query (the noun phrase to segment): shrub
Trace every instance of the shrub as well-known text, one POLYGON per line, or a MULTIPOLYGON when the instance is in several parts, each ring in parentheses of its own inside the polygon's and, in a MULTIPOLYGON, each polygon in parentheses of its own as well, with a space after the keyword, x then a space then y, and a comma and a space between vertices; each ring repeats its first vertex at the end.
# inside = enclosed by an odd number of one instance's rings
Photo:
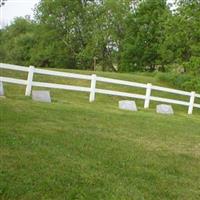
POLYGON ((176 87, 177 88, 189 91, 193 91, 200 92, 200 78, 196 76, 197 77, 190 75, 186 74, 182 74, 164 73, 157 73, 156 77, 157 77, 158 80, 168 83, 172 86, 176 87))

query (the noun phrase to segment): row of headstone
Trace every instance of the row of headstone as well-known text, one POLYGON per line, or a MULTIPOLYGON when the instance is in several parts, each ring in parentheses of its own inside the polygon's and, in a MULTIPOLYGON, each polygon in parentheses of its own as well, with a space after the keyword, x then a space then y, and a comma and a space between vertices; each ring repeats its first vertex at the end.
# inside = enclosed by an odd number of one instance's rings
MULTIPOLYGON (((119 101, 119 109, 134 111, 138 111, 137 105, 136 105, 135 101, 123 100, 121 101, 119 101)), ((173 115, 174 113, 173 109, 171 105, 159 104, 161 105, 157 105, 156 110, 156 112, 160 114, 164 114, 173 115)))
MULTIPOLYGON (((32 92, 32 100, 42 102, 52 103, 51 102, 50 92, 48 91, 44 91, 38 90, 40 91, 34 90, 32 92)), ((138 111, 137 105, 136 105, 135 101, 123 100, 121 101, 119 101, 119 109, 134 111, 138 111)), ((170 105, 160 104, 162 105, 157 105, 156 112, 162 114, 174 114, 174 112, 172 106, 170 105)), ((4 97, 4 91, 3 84, 4 83, 0 82, 0 97, 4 97)))

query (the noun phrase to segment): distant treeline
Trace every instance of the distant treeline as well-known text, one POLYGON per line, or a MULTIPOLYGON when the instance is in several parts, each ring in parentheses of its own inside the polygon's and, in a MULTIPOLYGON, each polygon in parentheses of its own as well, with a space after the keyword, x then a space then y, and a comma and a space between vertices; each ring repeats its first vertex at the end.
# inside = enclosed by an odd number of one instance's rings
POLYGON ((128 72, 139 71, 166 71, 186 73, 197 78, 200 73, 200 0, 177 0, 176 3, 169 5, 166 0, 61 0, 57 0, 53 1, 45 0, 41 0, 39 4, 35 9, 35 17, 33 21, 25 18, 18 18, 9 26, 0 31, 0 62, 10 63, 24 65, 34 65, 38 67, 52 67, 63 68, 86 69, 94 69, 110 71, 124 71, 128 72))

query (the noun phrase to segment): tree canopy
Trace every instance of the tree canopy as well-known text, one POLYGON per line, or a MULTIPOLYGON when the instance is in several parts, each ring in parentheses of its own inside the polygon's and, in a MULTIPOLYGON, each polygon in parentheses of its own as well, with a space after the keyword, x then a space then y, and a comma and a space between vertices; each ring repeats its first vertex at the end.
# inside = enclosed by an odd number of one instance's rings
POLYGON ((191 74, 194 76, 199 75, 200 64, 200 4, 199 0, 177 0, 176 3, 169 5, 166 0, 61 0, 41 0, 35 9, 35 15, 34 20, 23 18, 18 18, 14 20, 12 24, 0 30, 0 61, 24 65, 35 65, 41 67, 52 67, 86 69, 94 69, 112 71, 125 71, 129 72, 138 71, 151 71, 160 70, 164 71, 175 70, 182 67, 185 73, 191 74))

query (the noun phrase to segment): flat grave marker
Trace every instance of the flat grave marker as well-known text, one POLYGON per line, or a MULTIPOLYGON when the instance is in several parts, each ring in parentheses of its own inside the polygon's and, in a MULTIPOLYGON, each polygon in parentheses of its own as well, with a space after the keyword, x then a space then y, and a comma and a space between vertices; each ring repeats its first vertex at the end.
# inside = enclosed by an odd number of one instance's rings
POLYGON ((51 103, 51 101, 50 92, 48 91, 36 90, 34 91, 33 89, 32 94, 32 100, 37 101, 51 103))
POLYGON ((3 97, 4 97, 4 93, 3 82, 0 81, 0 96, 3 97))
POLYGON ((173 115, 174 113, 173 109, 171 105, 161 104, 159 105, 157 105, 156 112, 160 114, 162 114, 173 115))
POLYGON ((138 110, 136 105, 135 101, 123 100, 121 101, 119 101, 119 109, 128 110, 133 111, 137 111, 138 110))

